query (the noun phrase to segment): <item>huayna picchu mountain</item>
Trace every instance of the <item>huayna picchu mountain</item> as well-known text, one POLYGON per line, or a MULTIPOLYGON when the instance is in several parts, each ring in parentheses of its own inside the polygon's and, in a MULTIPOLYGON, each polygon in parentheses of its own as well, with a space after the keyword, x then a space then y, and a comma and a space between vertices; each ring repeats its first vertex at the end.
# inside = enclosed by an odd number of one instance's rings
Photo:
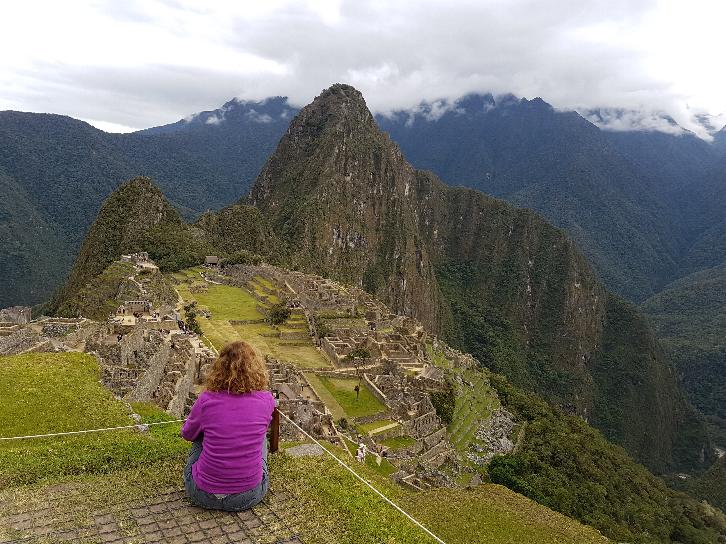
POLYGON ((64 296, 80 286, 81 269, 99 273, 108 263, 108 254, 145 249, 167 269, 185 265, 211 246, 221 255, 246 250, 288 267, 316 273, 365 288, 400 313, 414 316, 453 344, 475 355, 484 365, 507 376, 515 385, 537 392, 569 412, 582 416, 655 472, 703 468, 711 461, 712 451, 702 420, 684 399, 672 371, 637 308, 608 293, 571 239, 532 212, 517 208, 473 190, 447 187, 432 174, 415 170, 406 162, 397 146, 378 127, 359 92, 347 85, 334 85, 299 112, 259 176, 248 199, 216 213, 206 214, 191 228, 175 218, 149 224, 154 235, 113 237, 115 243, 106 247, 100 242, 116 230, 149 220, 145 207, 110 205, 134 187, 151 195, 133 200, 155 202, 159 195, 142 180, 136 180, 108 200, 87 237, 64 296), (175 245, 185 247, 174 261, 175 245), (104 256, 103 263, 91 264, 96 255, 104 256))
POLYGON ((388 136, 380 131, 360 92, 346 85, 334 85, 300 111, 253 186, 250 201, 264 213, 278 237, 287 244, 290 265, 364 287, 399 312, 415 316, 457 346, 471 352, 486 365, 508 376, 515 384, 533 390, 594 424, 646 465, 657 471, 699 467, 711 460, 711 450, 701 419, 681 395, 673 372, 636 307, 605 291, 589 264, 566 235, 530 211, 518 209, 473 190, 447 187, 432 174, 414 170, 388 136))

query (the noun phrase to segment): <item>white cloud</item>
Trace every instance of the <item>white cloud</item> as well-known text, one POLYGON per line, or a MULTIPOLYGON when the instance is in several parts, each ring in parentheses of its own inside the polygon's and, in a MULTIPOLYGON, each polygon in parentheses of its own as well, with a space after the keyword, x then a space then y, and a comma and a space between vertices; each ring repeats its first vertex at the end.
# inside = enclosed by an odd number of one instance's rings
POLYGON ((641 131, 650 132, 654 131, 677 135, 687 133, 684 129, 666 116, 657 112, 636 111, 630 110, 629 111, 599 110, 597 114, 585 112, 580 112, 583 116, 594 124, 605 130, 620 132, 627 131, 641 131))
POLYGON ((212 114, 205 120, 205 124, 214 125, 218 125, 224 120, 224 116, 217 116, 216 114, 212 114))
MULTIPOLYGON (((146 127, 174 121, 188 112, 216 109, 234 95, 255 101, 273 95, 288 95, 294 104, 303 105, 333 82, 348 82, 361 89, 370 107, 378 112, 417 107, 422 101, 451 100, 470 92, 512 93, 531 98, 539 95, 558 108, 613 108, 667 113, 685 128, 703 135, 705 130, 696 119, 697 112, 726 113, 726 73, 721 69, 722 21, 726 20, 726 3, 704 0, 551 0, 544 2, 533 0, 400 0, 396 2, 340 0, 298 2, 291 0, 194 2, 190 0, 98 1, 56 3, 27 0, 4 5, 0 28, 0 49, 13 53, 0 56, 0 108, 56 112, 131 127, 146 127)), ((649 114, 642 121, 653 124, 649 114)))

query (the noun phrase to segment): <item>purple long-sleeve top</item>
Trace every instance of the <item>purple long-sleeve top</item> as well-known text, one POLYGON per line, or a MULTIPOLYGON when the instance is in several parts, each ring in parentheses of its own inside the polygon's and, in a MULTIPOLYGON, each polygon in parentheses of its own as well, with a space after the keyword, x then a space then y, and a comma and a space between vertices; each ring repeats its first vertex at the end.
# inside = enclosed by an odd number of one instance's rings
POLYGON ((275 406, 275 399, 269 391, 258 391, 242 394, 204 391, 198 398, 181 430, 182 437, 191 442, 203 435, 203 450, 199 458, 192 467, 192 476, 197 487, 210 493, 227 494, 239 493, 256 487, 262 479, 262 448, 275 406))

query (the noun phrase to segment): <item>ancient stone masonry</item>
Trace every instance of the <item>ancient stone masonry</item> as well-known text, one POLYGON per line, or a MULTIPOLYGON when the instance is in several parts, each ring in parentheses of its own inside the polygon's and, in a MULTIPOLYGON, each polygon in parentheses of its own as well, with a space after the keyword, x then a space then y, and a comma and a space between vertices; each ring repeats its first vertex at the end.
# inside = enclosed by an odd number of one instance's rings
POLYGON ((28 324, 31 320, 31 308, 23 306, 15 306, 10 308, 0 309, 0 323, 8 323, 21 325, 28 324))
POLYGON ((123 262, 128 262, 133 264, 137 272, 158 272, 158 267, 151 261, 147 252, 139 252, 134 254, 122 255, 120 259, 123 262))
MULTIPOLYGON (((280 410, 307 432, 316 438, 337 441, 338 437, 333 422, 332 416, 324 404, 315 394, 302 373, 291 366, 278 361, 268 356, 266 362, 270 374, 271 388, 278 401, 280 410)), ((284 419, 281 423, 281 433, 284 437, 298 439, 302 438, 298 430, 284 419)))
POLYGON ((110 317, 109 323, 113 325, 115 332, 122 334, 129 331, 133 328, 139 326, 149 329, 172 331, 178 329, 179 317, 176 311, 166 308, 165 311, 161 309, 154 310, 152 303, 147 300, 129 300, 120 305, 117 309, 115 315, 110 317))
POLYGON ((121 335, 113 325, 109 325, 86 342, 86 350, 96 355, 101 363, 103 384, 116 394, 129 400, 154 403, 176 416, 182 416, 189 407, 189 396, 194 393, 195 385, 203 378, 204 372, 216 355, 203 346, 196 335, 174 331, 162 331, 141 326, 133 327, 121 335))
POLYGON ((14 325, 15 329, 10 333, 6 335, 0 335, 0 355, 13 355, 22 353, 48 341, 47 337, 42 337, 38 332, 31 329, 31 328, 14 325))
POLYGON ((476 433, 476 441, 467 453, 467 458, 471 461, 478 465, 486 465, 496 455, 509 453, 514 450, 515 445, 511 438, 515 424, 512 414, 500 407, 493 412, 491 418, 482 423, 476 433))

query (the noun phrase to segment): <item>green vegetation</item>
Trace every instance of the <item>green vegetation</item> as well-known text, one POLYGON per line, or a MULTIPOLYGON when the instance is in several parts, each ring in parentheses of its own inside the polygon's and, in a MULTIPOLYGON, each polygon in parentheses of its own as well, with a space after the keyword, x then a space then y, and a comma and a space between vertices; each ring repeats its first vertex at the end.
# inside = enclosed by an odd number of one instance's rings
POLYGON ((271 304, 268 308, 268 316, 269 322, 273 325, 280 325, 286 322, 290 316, 291 311, 285 302, 278 302, 271 304))
POLYGON ((184 305, 184 316, 186 327, 194 333, 199 335, 203 334, 200 326, 197 320, 197 306, 195 301, 189 303, 184 305))
POLYGON ((445 384, 445 390, 430 393, 430 398, 438 416, 446 425, 450 425, 453 421, 456 402, 454 385, 448 381, 445 384))
POLYGON ((720 444, 726 448, 726 335, 726 264, 692 274, 669 285, 663 291, 644 302, 642 308, 652 323, 662 345, 674 361, 689 400, 705 414, 709 416, 712 423, 721 429, 720 444))
POLYGON ((427 341, 425 345, 426 352, 429 358, 433 365, 442 368, 450 368, 451 364, 447 359, 443 351, 434 349, 433 345, 431 341, 427 341))
MULTIPOLYGON (((120 426, 133 424, 127 408, 99 383, 99 369, 96 360, 89 355, 72 353, 62 354, 40 353, 0 358, 0 418, 4 422, 2 436, 18 436, 120 426)), ((148 433, 141 433, 135 430, 125 430, 50 438, 27 439, 0 443, 0 488, 59 478, 68 475, 106 473, 137 466, 143 466, 159 460, 181 458, 189 448, 179 436, 179 424, 151 427, 148 433)), ((171 418, 162 411, 150 406, 138 406, 147 422, 171 418)))
MULTIPOLYGON (((127 300, 134 300, 142 297, 138 283, 129 279, 134 273, 133 264, 116 261, 111 264, 100 274, 92 279, 68 299, 64 300, 58 308, 57 313, 68 316, 80 315, 92 319, 102 321, 115 312, 118 306, 127 300)), ((146 292, 142 298, 150 300, 156 307, 160 304, 172 304, 177 300, 177 296, 173 288, 162 274, 150 273, 146 274, 137 274, 136 282, 142 282, 146 292)))
POLYGON ((381 444, 393 450, 398 449, 403 449, 412 446, 416 443, 416 440, 412 437, 406 435, 402 435, 397 437, 389 438, 380 441, 381 444))
POLYGON ((485 373, 475 370, 465 371, 461 376, 465 382, 470 383, 471 387, 465 384, 458 388, 455 395, 455 406, 452 421, 448 427, 449 436, 452 443, 458 451, 465 452, 475 440, 475 434, 482 422, 489 417, 500 404, 496 393, 491 387, 485 373))
POLYGON ((592 525, 614 540, 641 543, 682 543, 702 544, 718 542, 726 535, 726 515, 687 496, 670 490, 665 484, 631 459, 622 448, 608 443, 602 435, 579 418, 565 415, 542 400, 513 387, 501 376, 491 374, 488 378, 497 391, 504 406, 528 426, 515 454, 494 457, 489 466, 489 474, 492 481, 506 486, 566 515, 592 525))
POLYGON ((66 283, 49 304, 47 311, 60 313, 67 301, 72 299, 77 293, 123 254, 146 250, 162 271, 172 271, 203 262, 204 256, 211 248, 186 225, 158 188, 147 178, 139 177, 123 184, 105 200, 81 247, 77 258, 66 283))
POLYGON ((221 321, 236 320, 256 320, 265 317, 256 309, 257 301, 249 293, 239 288, 227 285, 221 285, 206 283, 200 278, 198 284, 206 286, 206 292, 191 292, 189 287, 183 284, 178 287, 179 293, 185 301, 190 300, 196 301, 199 306, 211 312, 213 320, 221 321))
MULTIPOLYGON (((247 341, 261 353, 303 368, 317 369, 331 367, 330 363, 308 338, 294 341, 285 341, 280 338, 280 330, 264 322, 265 316, 257 309, 260 304, 248 291, 234 286, 207 283, 199 275, 197 269, 189 269, 173 274, 179 283, 177 290, 184 301, 196 301, 199 307, 209 311, 212 319, 198 316, 197 320, 204 336, 217 350, 221 350, 227 343, 238 340, 247 341), (250 323, 232 325, 229 321, 254 321, 250 323)), ((302 323, 291 318, 287 325, 297 326, 302 323)), ((305 322, 303 330, 308 330, 305 322)))
POLYGON ((320 383, 325 387, 335 400, 342 408, 347 419, 372 415, 385 411, 385 407, 371 392, 365 383, 361 383, 360 392, 358 399, 354 388, 359 383, 357 379, 347 378, 335 378, 324 376, 319 376, 320 383))
POLYGON ((370 452, 366 455, 365 461, 363 465, 353 461, 357 452, 358 444, 345 436, 344 441, 345 447, 350 455, 346 455, 345 451, 330 444, 326 444, 326 448, 331 451, 340 459, 342 459, 353 465, 354 470, 364 467, 378 475, 383 477, 387 477, 394 473, 398 470, 392 463, 385 458, 380 457, 380 464, 378 464, 378 457, 370 452))
MULTIPOLYGON (((345 457, 341 450, 327 446, 379 489, 450 544, 605 544, 605 540, 593 530, 497 485, 483 485, 474 490, 438 489, 421 493, 409 492, 389 482, 370 455, 365 466, 345 457)), ((276 509, 276 495, 282 492, 291 493, 297 511, 305 513, 303 519, 296 519, 293 511, 289 513, 296 529, 305 543, 318 539, 342 544, 427 544, 434 541, 329 457, 297 458, 279 454, 271 456, 271 508, 276 509)), ((92 513, 106 503, 109 496, 130 502, 151 498, 161 490, 180 487, 179 478, 185 460, 179 458, 152 462, 102 475, 82 474, 58 483, 73 482, 73 491, 64 495, 63 500, 57 507, 60 511, 87 512, 88 517, 65 521, 63 527, 92 523, 92 513)), ((40 486, 26 486, 0 492, 0 500, 8 509, 22 504, 22 508, 32 510, 45 508, 52 489, 40 486)), ((0 537, 11 536, 1 524, 0 537)), ((129 527, 129 536, 133 537, 133 527, 129 527)))
POLYGON ((726 512, 726 456, 722 456, 699 478, 688 487, 689 492, 698 497, 708 501, 709 503, 726 512))
POLYGON ((357 428, 361 434, 375 434, 378 429, 392 425, 397 425, 397 422, 390 419, 383 419, 372 422, 356 425, 357 428))

